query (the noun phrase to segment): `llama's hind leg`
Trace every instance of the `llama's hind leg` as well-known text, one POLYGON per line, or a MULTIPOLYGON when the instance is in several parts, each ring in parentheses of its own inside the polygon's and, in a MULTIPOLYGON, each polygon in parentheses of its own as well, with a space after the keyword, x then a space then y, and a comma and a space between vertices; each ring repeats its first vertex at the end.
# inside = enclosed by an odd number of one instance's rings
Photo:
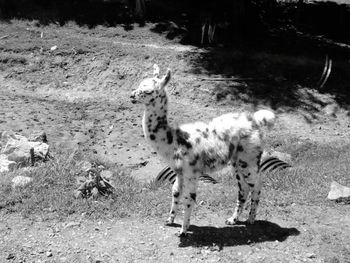
POLYGON ((253 224, 255 220, 261 190, 262 184, 261 175, 260 177, 259 169, 261 154, 260 148, 258 147, 251 150, 245 154, 241 154, 238 159, 238 169, 240 170, 244 180, 248 186, 251 193, 251 206, 248 221, 249 224, 253 224))
POLYGON ((230 218, 226 219, 225 223, 228 225, 232 225, 236 223, 237 223, 238 219, 241 214, 249 193, 249 187, 247 183, 245 181, 242 174, 235 168, 233 170, 235 174, 237 179, 238 189, 238 197, 236 206, 232 216, 230 218))
POLYGON ((182 193, 183 183, 183 179, 182 175, 177 175, 177 176, 172 188, 172 201, 170 213, 168 218, 166 221, 166 225, 172 225, 174 222, 178 209, 179 201, 181 197, 182 193))

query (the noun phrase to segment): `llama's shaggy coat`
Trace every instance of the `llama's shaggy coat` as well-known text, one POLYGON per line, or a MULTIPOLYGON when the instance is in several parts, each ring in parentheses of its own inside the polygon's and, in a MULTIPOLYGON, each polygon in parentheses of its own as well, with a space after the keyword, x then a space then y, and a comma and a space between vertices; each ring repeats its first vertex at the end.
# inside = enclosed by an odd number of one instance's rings
POLYGON ((167 117, 168 97, 165 88, 170 79, 170 69, 163 78, 159 79, 159 67, 154 65, 154 77, 142 81, 138 88, 132 92, 131 98, 133 102, 142 102, 145 106, 143 121, 143 128, 145 137, 151 145, 168 163, 171 168, 178 174, 172 190, 173 198, 169 217, 166 223, 173 224, 178 209, 179 199, 182 195, 185 210, 181 233, 181 235, 186 235, 190 222, 190 216, 196 197, 197 182, 200 174, 215 171, 229 165, 238 180, 239 191, 237 205, 232 216, 226 220, 226 224, 234 224, 238 219, 250 191, 252 200, 248 223, 254 223, 261 187, 261 179, 259 175, 259 165, 262 152, 261 129, 264 126, 272 127, 275 117, 271 111, 265 110, 258 111, 253 114, 247 113, 228 113, 214 119, 209 123, 200 122, 185 124, 175 128, 169 125, 167 117))

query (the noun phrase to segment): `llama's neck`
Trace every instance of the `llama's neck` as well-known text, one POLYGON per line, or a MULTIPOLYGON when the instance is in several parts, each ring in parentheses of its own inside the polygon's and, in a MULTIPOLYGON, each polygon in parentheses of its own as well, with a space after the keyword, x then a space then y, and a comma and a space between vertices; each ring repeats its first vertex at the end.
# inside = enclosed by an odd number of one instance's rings
POLYGON ((161 155, 163 158, 167 159, 173 154, 174 150, 173 142, 174 134, 173 129, 169 126, 167 116, 167 106, 166 102, 161 104, 153 105, 147 105, 144 113, 143 120, 143 126, 144 134, 146 139, 151 145, 157 153, 161 155))

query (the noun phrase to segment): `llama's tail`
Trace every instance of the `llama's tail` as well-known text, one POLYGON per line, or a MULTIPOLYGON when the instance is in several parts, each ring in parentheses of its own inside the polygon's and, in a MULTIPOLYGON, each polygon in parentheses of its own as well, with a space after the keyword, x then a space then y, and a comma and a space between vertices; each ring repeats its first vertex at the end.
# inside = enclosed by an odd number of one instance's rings
POLYGON ((253 114, 253 117, 255 121, 259 128, 263 127, 272 128, 275 122, 275 115, 272 111, 266 110, 259 110, 253 114))

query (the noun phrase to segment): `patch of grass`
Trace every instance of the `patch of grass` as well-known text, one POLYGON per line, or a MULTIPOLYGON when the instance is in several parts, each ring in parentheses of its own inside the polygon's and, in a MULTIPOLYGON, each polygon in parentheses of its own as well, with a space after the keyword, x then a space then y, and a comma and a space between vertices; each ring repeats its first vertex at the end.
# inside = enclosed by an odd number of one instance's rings
POLYGON ((310 141, 299 141, 294 138, 288 138, 279 146, 279 150, 291 154, 293 159, 293 168, 287 170, 266 174, 264 182, 264 195, 270 201, 275 204, 289 204, 296 203, 307 204, 328 205, 333 203, 328 202, 326 198, 330 189, 330 185, 333 180, 345 185, 350 185, 350 180, 348 176, 348 172, 350 168, 350 144, 346 144, 340 142, 336 143, 328 143, 322 144, 310 141))
POLYGON ((75 152, 70 154, 66 153, 57 154, 55 159, 37 167, 26 170, 18 170, 7 173, 1 177, 0 184, 0 211, 4 213, 20 213, 23 217, 60 218, 75 214, 78 215, 84 213, 88 216, 94 218, 118 217, 120 218, 138 214, 144 216, 156 216, 168 211, 161 205, 169 202, 162 202, 163 190, 154 191, 135 180, 115 165, 98 160, 98 163, 103 165, 113 173, 113 184, 115 187, 115 191, 110 197, 101 197, 96 200, 90 199, 76 199, 73 194, 77 188, 76 179, 76 175, 80 173, 84 156, 75 152), (11 179, 18 175, 33 177, 32 183, 26 187, 13 189, 11 186, 11 179))
POLYGON ((10 67, 15 67, 19 65, 27 65, 28 63, 28 62, 27 58, 21 55, 15 54, 0 54, 0 69, 3 70, 4 70, 10 67))

